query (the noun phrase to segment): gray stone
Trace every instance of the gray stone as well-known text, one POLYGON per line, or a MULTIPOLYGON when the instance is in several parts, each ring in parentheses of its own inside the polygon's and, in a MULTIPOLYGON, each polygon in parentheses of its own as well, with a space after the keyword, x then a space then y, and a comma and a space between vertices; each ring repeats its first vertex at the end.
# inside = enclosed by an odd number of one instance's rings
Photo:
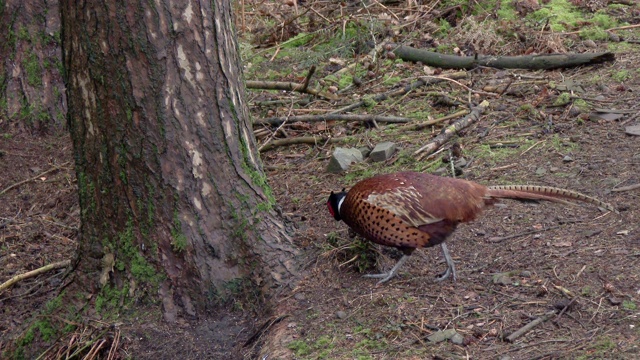
POLYGON ((512 280, 509 274, 510 273, 500 273, 493 276, 492 281, 495 284, 504 285, 508 285, 512 284, 512 280))
POLYGON ((562 161, 566 163, 567 162, 572 162, 573 160, 573 158, 571 156, 567 155, 563 158, 563 160, 562 161))
POLYGON ((367 158, 370 155, 371 151, 372 150, 367 147, 359 147, 358 149, 361 153, 363 158, 367 158))
POLYGON ((396 149, 395 143, 391 142, 383 142, 376 145, 374 149, 371 151, 370 156, 371 160, 376 162, 388 160, 392 156, 396 149))
POLYGON ((546 174, 547 170, 545 168, 541 167, 539 168, 537 168, 535 173, 537 176, 541 176, 546 174))
POLYGON ((451 342, 458 345, 462 345, 464 341, 464 337, 460 334, 459 333, 455 333, 450 339, 451 342))
POLYGON ((442 167, 440 168, 439 168, 433 172, 434 175, 441 176, 445 175, 447 172, 447 168, 443 167, 442 167))
POLYGON ((520 274, 522 277, 529 278, 532 276, 532 272, 530 271, 524 270, 520 272, 520 274))
POLYGON ((455 161, 454 165, 456 166, 454 167, 462 168, 466 167, 468 164, 467 160, 464 158, 459 158, 459 159, 455 161))
POLYGON ((363 161, 362 153, 357 149, 351 148, 341 148, 339 147, 335 149, 327 167, 327 172, 334 173, 339 173, 348 169, 351 164, 363 161))
POLYGON ((346 318, 347 315, 346 312, 342 311, 338 311, 337 310, 336 315, 339 319, 343 319, 346 318))
POLYGON ((629 135, 633 135, 640 136, 640 125, 636 125, 632 126, 629 126, 625 127, 625 132, 629 135))
POLYGON ((448 330, 439 331, 432 334, 427 337, 427 338, 430 342, 437 343, 450 339, 455 335, 457 334, 456 330, 454 329, 446 329, 448 330))

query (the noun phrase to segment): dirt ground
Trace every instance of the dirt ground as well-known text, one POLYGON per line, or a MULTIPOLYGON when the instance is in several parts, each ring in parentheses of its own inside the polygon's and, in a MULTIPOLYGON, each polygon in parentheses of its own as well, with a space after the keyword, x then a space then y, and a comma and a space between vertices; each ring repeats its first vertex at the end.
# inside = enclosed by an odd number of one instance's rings
MULTIPOLYGON (((463 82, 473 90, 518 79, 540 80, 543 84, 514 86, 510 92, 496 96, 473 95, 474 103, 486 97, 491 105, 478 122, 460 133, 457 141, 467 162, 460 177, 485 184, 540 184, 577 190, 612 204, 620 213, 604 212, 588 205, 504 202, 487 210, 477 221, 461 225, 447 242, 458 268, 458 281, 433 282, 434 277, 445 269, 439 248, 417 250, 396 278, 381 286, 361 274, 390 268, 399 254, 349 238, 346 225, 334 221, 326 211, 328 192, 348 188, 369 174, 409 169, 449 168, 438 156, 418 161, 410 154, 439 132, 439 127, 407 132, 398 127, 365 128, 361 123, 333 123, 289 128, 289 134, 356 134, 360 139, 348 146, 368 146, 383 141, 395 141, 400 150, 383 165, 365 162, 342 174, 328 174, 325 170, 334 145, 280 147, 261 153, 269 179, 283 212, 298 224, 297 245, 304 249, 303 278, 281 304, 287 316, 266 333, 274 347, 267 358, 324 359, 463 359, 640 358, 640 189, 624 189, 640 182, 640 137, 626 134, 625 127, 640 124, 640 58, 637 46, 616 53, 616 62, 587 68, 539 72, 480 69, 463 82), (590 110, 579 109, 571 104, 552 105, 562 91, 549 85, 569 82, 584 89, 576 96, 589 102, 590 110), (548 313, 546 320, 510 343, 503 338, 548 313), (463 340, 431 342, 429 335, 453 328, 463 340), (615 120, 594 116, 594 108, 628 110, 615 120), (378 266, 366 267, 361 257, 373 257, 378 266), (632 74, 621 81, 614 76, 622 70, 632 74)), ((70 140, 67 135, 35 134, 5 124, 0 135, 0 272, 0 282, 45 265, 72 258, 77 238, 79 216, 70 140)), ((250 335, 246 321, 234 314, 200 324, 183 324, 179 330, 151 322, 123 325, 121 357, 150 358, 229 358, 249 350, 240 346, 250 335)), ((55 295, 62 278, 62 268, 20 282, 0 295, 0 350, 55 295)), ((444 94, 461 90, 448 82, 430 89, 444 94)), ((402 74, 421 73, 423 65, 404 63, 402 74)), ((406 115, 401 102, 384 109, 390 115, 406 115)), ((255 118, 266 117, 268 109, 263 106, 252 106, 255 118)), ((446 113, 454 110, 423 100, 424 105, 446 113)), ((251 103, 271 95, 250 93, 251 103)), ((406 102, 427 96, 419 93, 408 96, 406 102)), ((606 40, 593 50, 606 50, 606 40)))

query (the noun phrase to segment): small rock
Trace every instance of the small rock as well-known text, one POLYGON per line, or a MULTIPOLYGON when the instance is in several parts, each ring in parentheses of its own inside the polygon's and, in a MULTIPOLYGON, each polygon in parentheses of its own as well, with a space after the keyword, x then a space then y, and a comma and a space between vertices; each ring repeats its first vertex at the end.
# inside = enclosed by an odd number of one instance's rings
POLYGON ((457 333, 455 333, 450 339, 451 342, 458 345, 462 345, 464 342, 464 338, 461 334, 457 333))
POLYGON ((574 160, 571 156, 567 155, 561 160, 566 163, 568 162, 572 162, 574 160))
POLYGON ((531 271, 528 271, 524 270, 520 272, 520 276, 527 278, 530 278, 532 275, 531 271))
POLYGON ((443 167, 439 168, 432 174, 439 176, 441 176, 447 173, 447 168, 443 167))
POLYGON ((334 173, 339 173, 348 169, 351 164, 363 161, 362 153, 357 149, 351 148, 343 148, 337 147, 334 151, 329 163, 327 167, 327 172, 334 173))
POLYGON ((455 329, 446 329, 448 330, 439 331, 432 334, 427 337, 427 338, 430 342, 437 343, 450 339, 457 333, 455 329))
POLYGON ((508 285, 512 284, 512 280, 508 273, 501 273, 493 276, 492 281, 494 284, 503 285, 508 285))
POLYGON ((610 31, 608 33, 607 31, 610 40, 613 42, 620 42, 621 40, 621 38, 616 34, 610 31))
POLYGON ((569 299, 562 299, 554 303, 554 308, 557 310, 563 310, 566 308, 567 310, 571 310, 574 306, 576 302, 569 299))
POLYGON ((367 147, 359 147, 358 150, 359 151, 361 152, 363 158, 367 158, 371 152, 371 151, 372 150, 367 147))
POLYGON ((554 173, 560 170, 560 168, 556 167, 550 167, 549 170, 550 173, 554 173))
POLYGON ((625 127, 625 132, 629 135, 631 135, 640 136, 640 125, 636 125, 632 126, 629 126, 625 127))
POLYGON ((621 304, 622 302, 622 300, 618 298, 612 297, 608 297, 608 302, 609 300, 610 304, 616 306, 621 304))
POLYGON ((395 143, 391 142, 383 142, 376 145, 374 149, 371 151, 370 156, 371 160, 376 162, 388 160, 392 156, 396 149, 395 143))
POLYGON ((590 48, 595 48, 597 47, 596 43, 592 40, 588 39, 590 40, 585 40, 583 43, 584 46, 590 48))
POLYGON ((454 164, 455 167, 463 168, 467 166, 468 164, 467 160, 465 158, 461 158, 457 160, 456 160, 454 164))
POLYGON ((572 117, 577 117, 581 114, 581 110, 577 107, 571 107, 569 110, 569 116, 572 117))
POLYGON ((547 170, 545 168, 541 167, 539 168, 537 168, 535 173, 537 176, 541 176, 546 174, 547 170))
POLYGON ((346 312, 342 311, 338 311, 337 310, 336 315, 339 319, 343 319, 346 318, 347 315, 346 312))

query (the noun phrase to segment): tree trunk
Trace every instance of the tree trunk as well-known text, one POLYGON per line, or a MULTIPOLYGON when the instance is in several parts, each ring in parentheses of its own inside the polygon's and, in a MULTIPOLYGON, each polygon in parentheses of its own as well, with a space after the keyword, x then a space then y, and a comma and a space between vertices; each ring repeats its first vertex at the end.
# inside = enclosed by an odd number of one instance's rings
POLYGON ((275 203, 258 158, 246 105, 230 2, 221 0, 207 2, 137 1, 126 2, 94 1, 80 3, 64 0, 62 4, 63 50, 68 85, 69 125, 74 145, 81 210, 81 225, 76 277, 85 287, 102 287, 95 301, 98 310, 109 304, 129 304, 144 297, 161 299, 165 319, 195 318, 239 295, 250 301, 263 300, 288 283, 296 271, 294 260, 296 254, 282 220, 275 211, 275 203))
POLYGON ((58 1, 32 0, 34 1, 7 0, 0 2, 0 126, 9 124, 7 120, 11 120, 11 125, 33 131, 60 130, 65 126, 66 102, 65 87, 62 81, 62 68, 60 40, 60 21, 58 1))

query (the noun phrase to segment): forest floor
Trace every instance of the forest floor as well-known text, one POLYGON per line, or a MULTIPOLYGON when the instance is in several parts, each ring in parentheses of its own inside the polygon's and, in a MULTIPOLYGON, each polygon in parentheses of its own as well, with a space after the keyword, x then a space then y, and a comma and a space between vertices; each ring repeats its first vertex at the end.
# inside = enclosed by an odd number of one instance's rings
MULTIPOLYGON (((304 252, 302 280, 279 304, 286 317, 269 328, 256 347, 267 343, 269 359, 457 359, 640 358, 640 188, 631 186, 640 184, 640 137, 626 134, 628 127, 640 125, 640 30, 615 30, 598 37, 605 14, 612 20, 605 28, 639 21, 639 5, 616 5, 597 9, 576 7, 569 13, 586 17, 574 25, 562 15, 563 30, 548 31, 554 20, 531 18, 536 12, 519 2, 513 19, 495 20, 510 8, 479 8, 420 5, 404 9, 404 3, 364 8, 357 2, 317 2, 312 15, 295 16, 296 9, 285 2, 249 2, 237 12, 247 79, 301 82, 311 65, 318 67, 310 83, 340 97, 336 102, 293 92, 248 90, 248 101, 254 118, 327 113, 366 97, 401 88, 425 76, 446 77, 454 71, 399 60, 384 50, 373 59, 367 55, 382 39, 450 54, 522 55, 531 53, 612 51, 616 61, 592 66, 543 71, 535 70, 479 68, 464 72, 464 77, 422 87, 386 101, 372 102, 353 113, 409 117, 413 124, 450 115, 486 100, 490 103, 478 121, 463 130, 435 154, 421 159, 413 153, 462 116, 416 130, 400 124, 361 122, 289 122, 281 126, 255 125, 259 147, 278 139, 317 136, 318 145, 297 144, 273 147, 260 153, 282 212, 298 224, 296 243, 304 252), (485 184, 537 184, 573 189, 613 204, 620 213, 604 212, 592 206, 510 202, 487 209, 477 221, 461 225, 447 242, 458 268, 458 281, 433 282, 445 265, 438 247, 416 251, 397 277, 381 286, 361 275, 390 268, 399 254, 348 236, 347 226, 330 218, 326 205, 328 195, 375 174, 406 170, 432 172, 451 177, 450 157, 459 164, 456 176, 485 184), (379 163, 366 160, 337 175, 325 171, 334 147, 371 147, 383 141, 394 141, 399 149, 390 159, 379 163), (511 342, 507 336, 542 316, 545 320, 511 342), (455 330, 459 338, 433 342, 429 337, 444 330, 455 330), (340 144, 329 144, 327 138, 350 137, 340 144), (577 33, 592 24, 596 30, 577 33)), ((27 271, 74 257, 80 218, 69 135, 31 134, 22 127, 3 124, 0 136, 0 283, 27 271)), ((140 324, 122 338, 120 357, 151 358, 220 358, 220 354, 253 353, 240 345, 252 334, 232 314, 218 323, 183 328, 179 340, 163 325, 140 324), (201 349, 208 343, 212 348, 223 342, 217 351, 201 349)), ((63 279, 63 268, 21 281, 0 294, 0 350, 29 321, 54 298, 63 279)), ((47 322, 41 321, 37 331, 47 335, 47 322)), ((36 316, 43 318, 56 316, 46 312, 36 316)))

